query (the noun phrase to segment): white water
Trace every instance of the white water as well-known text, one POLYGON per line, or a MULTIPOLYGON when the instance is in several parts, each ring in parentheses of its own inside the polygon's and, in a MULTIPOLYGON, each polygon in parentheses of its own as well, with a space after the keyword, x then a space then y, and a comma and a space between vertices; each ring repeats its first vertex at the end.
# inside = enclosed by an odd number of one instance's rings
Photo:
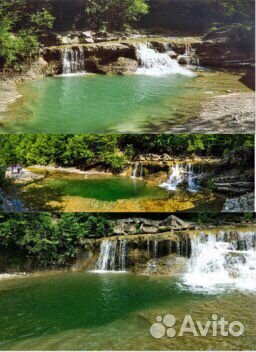
POLYGON ((135 178, 143 178, 143 164, 138 163, 137 161, 134 165, 134 170, 133 168, 132 176, 130 177, 135 178))
POLYGON ((136 178, 137 177, 139 164, 137 161, 134 166, 134 168, 132 174, 132 178, 136 178))
POLYGON ((186 183, 187 190, 190 192, 197 192, 200 188, 197 182, 198 177, 199 176, 195 174, 192 164, 188 163, 189 164, 176 164, 172 167, 170 175, 168 181, 161 184, 160 187, 165 189, 168 191, 176 191, 179 185, 186 183))
POLYGON ((138 52, 140 59, 140 66, 137 70, 137 74, 145 75, 158 76, 174 74, 180 74, 188 76, 194 76, 194 73, 188 69, 184 67, 180 66, 177 60, 173 59, 168 55, 168 51, 165 53, 160 53, 155 50, 150 43, 147 43, 138 45, 138 52))
POLYGON ((119 270, 123 271, 122 272, 126 271, 126 254, 127 246, 127 242, 126 240, 123 240, 119 241, 119 270))
POLYGON ((199 237, 195 237, 191 242, 192 252, 187 271, 182 279, 183 285, 194 291, 200 292, 215 293, 226 291, 228 289, 235 289, 243 291, 251 291, 256 292, 256 233, 249 232, 247 233, 237 233, 237 240, 224 233, 217 235, 207 235, 203 234, 199 237))
POLYGON ((96 266, 95 270, 93 272, 103 273, 108 272, 125 272, 126 262, 127 241, 126 240, 114 241, 108 240, 104 240, 101 244, 100 249, 100 253, 96 266), (117 262, 118 264, 118 270, 116 270, 117 262))
POLYGON ((96 265, 98 271, 109 271, 107 270, 113 271, 115 268, 115 257, 117 241, 113 241, 105 240, 101 243, 100 251, 100 255, 96 265))
POLYGON ((65 48, 62 54, 62 67, 63 75, 67 76, 79 74, 83 74, 85 73, 84 68, 84 53, 83 48, 78 47, 80 48, 65 48))

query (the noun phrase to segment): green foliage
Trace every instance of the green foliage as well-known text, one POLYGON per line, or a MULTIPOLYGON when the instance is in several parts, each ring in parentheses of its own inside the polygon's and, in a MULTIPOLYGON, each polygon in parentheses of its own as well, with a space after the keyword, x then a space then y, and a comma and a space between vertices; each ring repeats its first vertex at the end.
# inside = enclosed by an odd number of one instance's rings
POLYGON ((244 213, 244 220, 249 221, 253 220, 254 218, 254 213, 250 213, 246 212, 248 213, 244 213))
POLYGON ((211 212, 213 213, 199 213, 194 216, 193 220, 199 225, 206 224, 213 219, 217 218, 220 215, 217 213, 211 212))
POLYGON ((98 30, 122 30, 127 28, 131 24, 138 20, 141 15, 146 15, 149 9, 147 3, 143 0, 83 0, 85 16, 87 22, 91 28, 98 30))
POLYGON ((38 34, 42 33, 47 30, 52 28, 53 26, 54 18, 50 12, 47 9, 43 8, 42 10, 32 14, 31 15, 30 17, 31 23, 35 30, 38 34))
POLYGON ((252 135, 202 135, 196 134, 190 135, 186 134, 174 135, 169 135, 123 135, 121 139, 121 144, 125 149, 127 145, 132 145, 136 154, 143 153, 168 153, 175 156, 180 155, 187 155, 196 154, 200 156, 213 156, 220 157, 229 152, 239 147, 244 146, 253 149, 254 143, 254 139, 252 135))
MULTIPOLYGON (((10 0, 12 1, 2 0, 0 7, 0 67, 5 69, 12 68, 10 69, 20 70, 25 62, 27 62, 37 54, 39 47, 39 35, 44 33, 47 29, 52 28, 53 24, 54 18, 46 7, 42 7, 43 3, 40 6, 35 4, 32 6, 30 1, 26 0, 10 0)), ((48 0, 43 2, 47 4, 48 0)))
POLYGON ((242 147, 253 149, 254 145, 254 140, 253 135, 188 135, 184 134, 178 135, 93 135, 89 134, 71 135, 63 135, 27 134, 25 135, 4 135, 0 136, 0 165, 7 166, 13 163, 20 163, 24 165, 34 165, 39 164, 43 165, 54 164, 62 166, 74 166, 83 169, 90 168, 99 165, 106 169, 118 174, 125 168, 129 160, 133 160, 135 156, 141 153, 168 153, 175 156, 187 156, 192 154, 196 154, 200 156, 213 156, 220 157, 227 153, 242 147))
POLYGON ((215 183, 213 179, 210 179, 208 182, 208 188, 212 190, 215 190, 216 186, 215 187, 215 183))
POLYGON ((61 267, 71 264, 84 247, 83 240, 89 236, 94 237, 100 237, 112 235, 112 228, 111 224, 107 219, 100 215, 94 214, 85 214, 81 213, 77 214, 70 213, 58 215, 52 215, 48 213, 41 213, 37 214, 30 214, 0 215, 0 249, 9 250, 24 262, 30 262, 33 269, 34 268, 61 267))
POLYGON ((1 191, 1 186, 4 186, 7 182, 6 177, 5 179, 6 168, 2 167, 0 167, 0 189, 1 191))

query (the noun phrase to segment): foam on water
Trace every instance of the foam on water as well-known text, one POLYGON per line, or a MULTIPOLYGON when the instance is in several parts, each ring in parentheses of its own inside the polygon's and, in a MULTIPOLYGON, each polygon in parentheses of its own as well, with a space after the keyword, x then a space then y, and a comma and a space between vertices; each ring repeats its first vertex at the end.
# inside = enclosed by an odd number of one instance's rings
POLYGON ((200 237, 195 237, 191 242, 192 254, 188 266, 187 271, 182 278, 182 285, 193 291, 208 293, 215 293, 227 291, 227 289, 256 292, 256 262, 255 233, 239 233, 237 240, 231 239, 227 240, 225 236, 207 235, 202 234, 200 237), (240 247, 242 242, 243 248, 240 247))
POLYGON ((138 68, 136 73, 141 75, 160 76, 174 74, 179 74, 189 76, 195 76, 195 74, 190 70, 184 67, 180 66, 177 60, 171 58, 168 54, 168 52, 164 53, 159 53, 152 47, 150 43, 147 43, 138 45, 138 54, 140 58, 140 67, 138 68))

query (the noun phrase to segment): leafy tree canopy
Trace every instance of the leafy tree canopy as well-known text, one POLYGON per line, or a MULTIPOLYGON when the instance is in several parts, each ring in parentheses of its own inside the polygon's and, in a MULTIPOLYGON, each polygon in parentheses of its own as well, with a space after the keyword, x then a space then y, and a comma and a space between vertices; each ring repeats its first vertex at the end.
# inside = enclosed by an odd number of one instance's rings
POLYGON ((119 173, 124 169, 128 162, 133 160, 136 155, 143 153, 168 153, 172 155, 177 156, 196 154, 200 156, 213 156, 220 157, 233 150, 243 146, 253 149, 254 143, 253 135, 189 135, 185 134, 175 135, 93 135, 89 134, 71 135, 65 135, 27 134, 25 135, 4 135, 0 136, 0 165, 5 166, 15 163, 20 163, 24 165, 34 165, 39 164, 43 165, 54 164, 62 166, 75 166, 84 169, 96 166, 99 164, 115 173, 119 173))

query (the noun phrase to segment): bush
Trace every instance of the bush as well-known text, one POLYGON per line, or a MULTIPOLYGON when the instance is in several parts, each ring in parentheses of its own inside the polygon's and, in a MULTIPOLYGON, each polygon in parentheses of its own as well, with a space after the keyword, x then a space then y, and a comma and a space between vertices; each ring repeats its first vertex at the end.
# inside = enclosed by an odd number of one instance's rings
POLYGON ((38 9, 32 6, 31 1, 25 0, 15 0, 9 1, 5 0, 1 0, 0 7, 0 68, 7 69, 21 70, 24 63, 29 63, 37 53, 40 45, 38 36, 44 33, 47 29, 52 28, 54 19, 50 12, 41 4, 38 9))

